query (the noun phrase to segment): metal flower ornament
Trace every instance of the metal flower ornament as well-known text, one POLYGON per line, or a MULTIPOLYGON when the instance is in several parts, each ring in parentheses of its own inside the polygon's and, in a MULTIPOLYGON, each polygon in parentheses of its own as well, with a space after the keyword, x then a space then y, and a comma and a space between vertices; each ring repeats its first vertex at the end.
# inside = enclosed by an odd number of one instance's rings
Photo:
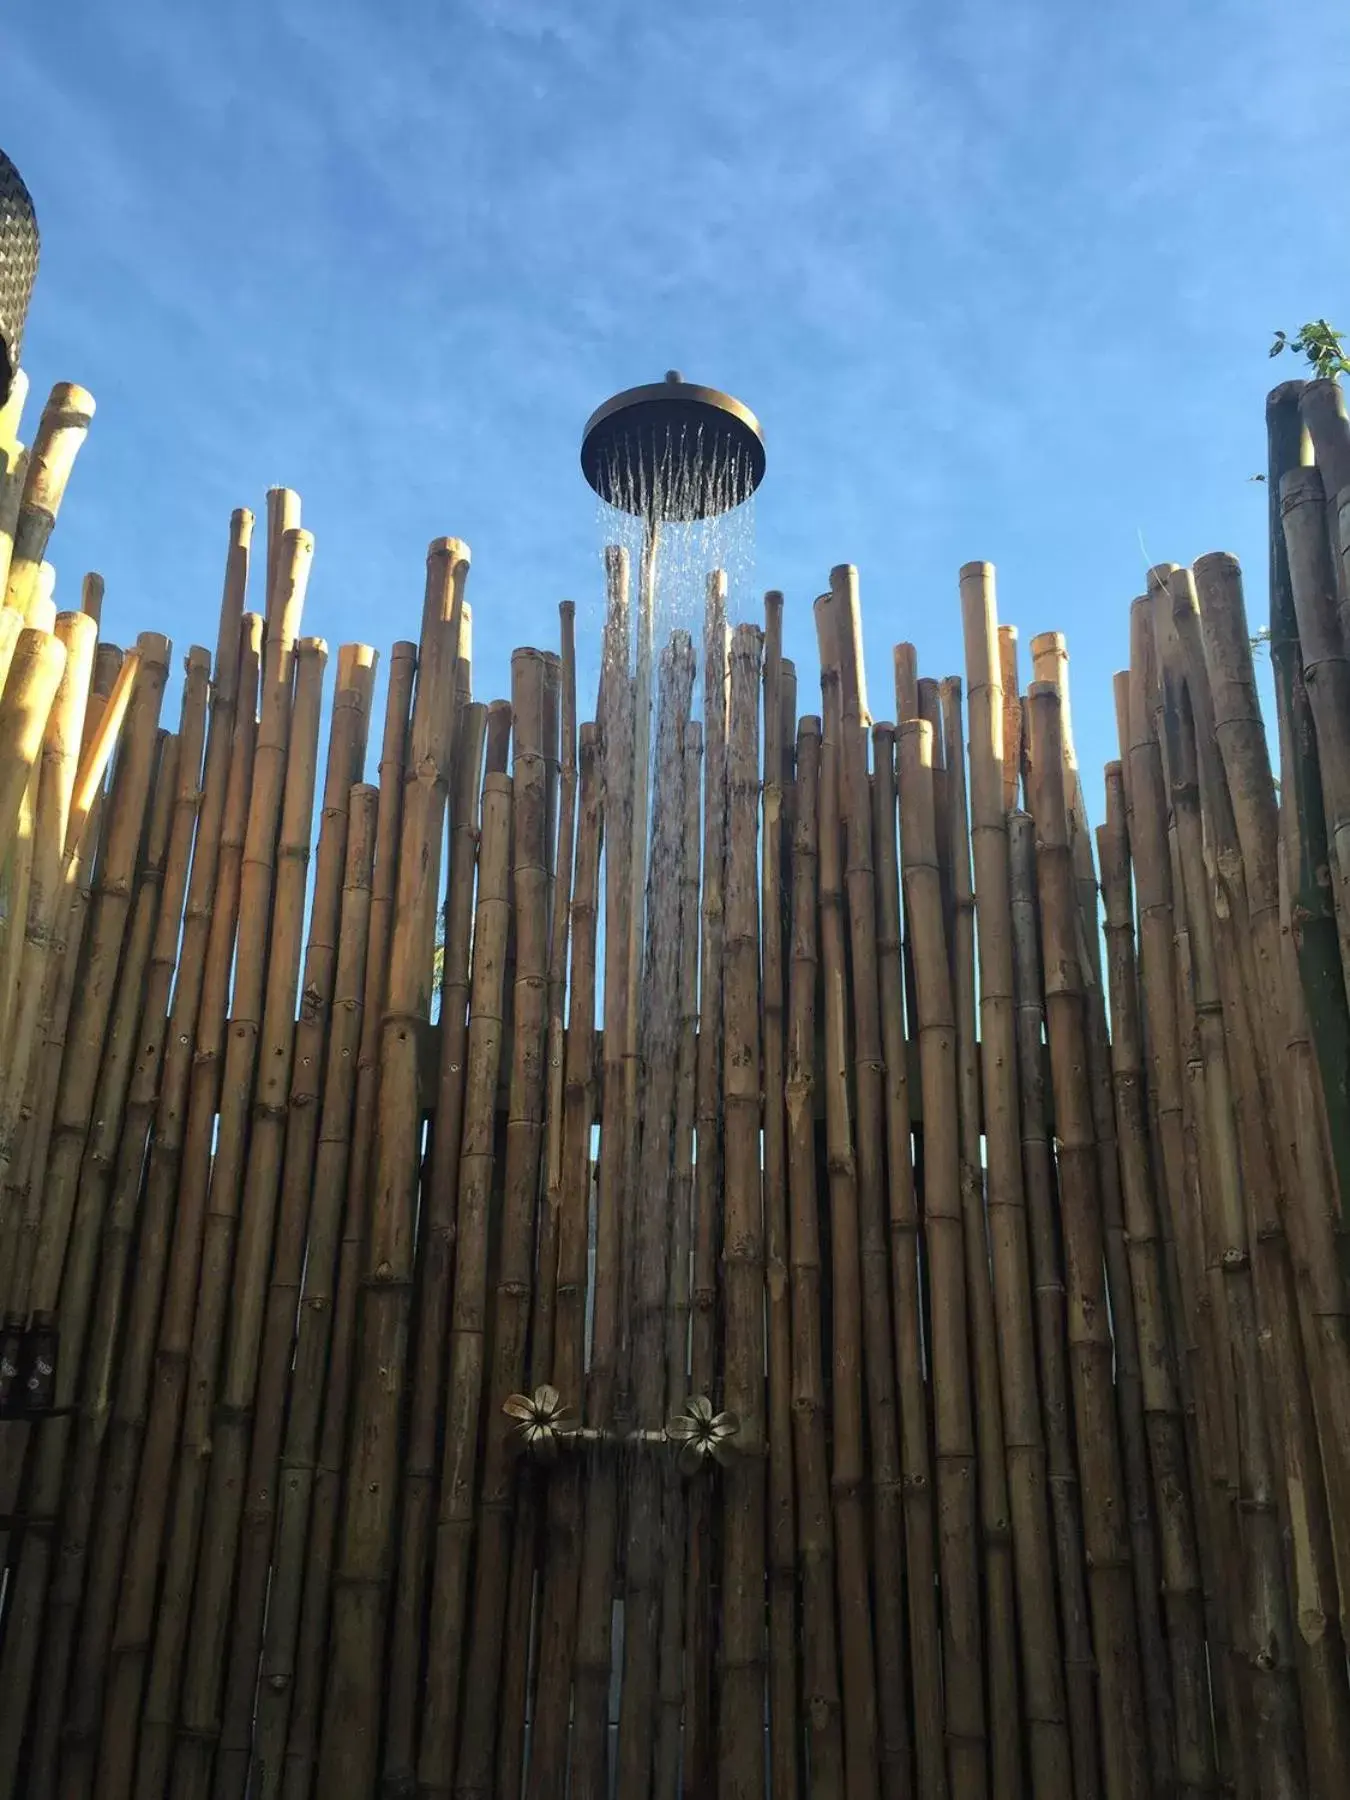
POLYGON ((550 1384, 543 1384, 532 1393, 511 1395, 503 1404, 503 1411, 515 1421, 515 1437, 521 1449, 541 1461, 550 1462, 556 1458, 561 1439, 575 1435, 579 1428, 579 1419, 565 1406, 558 1390, 550 1384))
POLYGON ((683 1410, 668 1421, 666 1432, 668 1438, 681 1446, 678 1465, 682 1473, 689 1475, 696 1473, 711 1459, 725 1466, 734 1455, 734 1441, 740 1429, 739 1417, 729 1412, 714 1412, 711 1401, 700 1395, 689 1399, 683 1410))

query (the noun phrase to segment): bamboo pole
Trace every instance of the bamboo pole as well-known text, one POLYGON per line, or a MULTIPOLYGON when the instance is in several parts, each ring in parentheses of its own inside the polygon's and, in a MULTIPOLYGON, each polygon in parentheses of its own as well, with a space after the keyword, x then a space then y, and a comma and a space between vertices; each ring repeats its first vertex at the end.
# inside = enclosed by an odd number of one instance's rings
POLYGON ((115 747, 118 743, 139 668, 139 652, 133 649, 121 655, 115 681, 93 731, 88 733, 82 749, 71 806, 66 845, 68 855, 73 853, 84 837, 94 804, 103 791, 104 779, 115 747))
POLYGON ((549 994, 546 721, 548 667, 542 652, 519 649, 512 654, 513 756, 512 913, 515 941, 513 1022, 491 1365, 485 1372, 487 1407, 482 1477, 478 1492, 476 1570, 466 1666, 464 1725, 457 1764, 456 1793, 491 1800, 516 1481, 509 1419, 503 1403, 525 1384, 534 1274, 536 1224, 544 1130, 549 994))
POLYGON ((294 646, 294 697, 271 711, 265 669, 255 788, 242 866, 240 951, 222 1077, 220 1106, 166 1559, 139 1751, 138 1784, 142 1793, 160 1793, 172 1760, 174 1791, 199 1796, 207 1785, 218 1725, 219 1681, 246 1455, 246 1434, 266 1281, 258 1272, 270 1226, 276 1164, 275 1091, 286 1092, 293 1033, 326 643, 303 637, 294 646), (274 839, 271 818, 256 812, 273 763, 284 772, 279 828, 274 839), (246 959, 245 947, 254 931, 265 941, 246 959), (270 941, 261 926, 270 915, 270 941))
POLYGON ((934 801, 932 726, 926 719, 902 723, 899 735, 902 869, 915 972, 924 1134, 923 1204, 931 1310, 931 1354, 949 1781, 953 1795, 980 1795, 987 1791, 986 1738, 980 1626, 975 1448, 968 1349, 957 1120, 955 1019, 943 922, 934 801))
POLYGON ((1022 1162, 1030 1257, 1030 1279, 1036 1314, 1038 1363, 1065 1676, 1066 1705, 1075 1794, 1089 1800, 1101 1793, 1096 1671, 1089 1614, 1077 1463, 1074 1450, 1067 1348, 1066 1292, 1060 1251, 1055 1170, 1050 1125, 1033 819, 1022 811, 1007 818, 1011 921, 1013 938, 1022 1162))
POLYGON ((418 689, 413 709, 398 864, 398 885, 381 1045, 364 1305, 358 1324, 349 1444, 351 1451, 332 1597, 332 1634, 318 1766, 320 1792, 340 1778, 372 1784, 379 1752, 380 1686, 369 1679, 384 1644, 398 1513, 399 1430, 407 1372, 422 1099, 418 1079, 418 1041, 430 1011, 434 939, 454 716, 452 662, 459 642, 470 551, 459 539, 438 538, 428 548, 418 689))
POLYGON ((1347 949, 1350 938, 1350 742, 1345 723, 1350 702, 1350 661, 1343 643, 1336 607, 1335 575, 1327 535, 1327 512, 1320 473, 1314 468, 1294 468, 1284 475, 1280 485, 1282 522, 1308 702, 1314 724, 1331 860, 1332 891, 1343 962, 1350 971, 1347 949))
MULTIPOLYGON (((961 570, 960 587, 970 699, 971 842, 980 981, 980 1080, 967 1077, 970 1119, 964 1158, 978 1180, 979 1143, 974 1104, 982 1097, 993 1310, 998 1342, 995 1368, 1001 1384, 1009 1505, 1033 1788, 1047 1794, 1069 1791, 1072 1767, 1087 1772, 1089 1739, 1080 1705, 1078 1755, 1071 1761, 1053 1594, 1051 1511, 1048 1501, 1046 1445, 1042 1430, 1032 1303, 1033 1290, 1021 1148, 1022 1122, 1018 1088, 1018 1041, 1007 817, 1017 798, 1020 748, 1020 704, 1015 735, 1008 741, 1009 706, 1003 683, 1006 660, 1016 696, 1016 641, 998 627, 992 565, 975 563, 961 570)), ((958 996, 967 1010, 964 1028, 974 1058, 974 945, 958 958, 958 996)), ((970 864, 964 850, 957 858, 957 906, 970 903, 970 864)), ((949 735, 948 766, 960 767, 959 690, 952 689, 955 732, 949 735)), ((1057 1334, 1050 1349, 1063 1396, 1063 1363, 1057 1334)), ((963 793, 954 816, 954 835, 960 843, 965 835, 963 793)), ((1037 1275, 1050 1275, 1054 1250, 1047 1240, 1037 1275)))
MULTIPOLYGON (((334 1554, 344 1473, 360 1286, 365 1263, 371 1157, 379 1074, 379 1058, 397 892, 410 714, 417 663, 417 646, 402 642, 392 652, 379 773, 380 792, 356 1075, 350 1118, 338 1110, 321 1140, 314 1201, 332 1195, 311 1235, 296 1365, 283 1459, 286 1473, 273 1556, 276 1575, 269 1598, 265 1666, 271 1672, 262 1684, 258 1741, 263 1793, 309 1796, 320 1729, 334 1554), (301 1372, 313 1369, 313 1380, 301 1381, 301 1372)), ((480 763, 485 719, 481 706, 468 715, 480 763)))
POLYGON ((738 1455, 722 1475, 722 1683, 718 1755, 719 1793, 733 1800, 759 1799, 765 1784, 763 1595, 761 1586, 765 1559, 765 1496, 764 1257, 760 1155, 760 1044, 757 866, 758 776, 758 697, 762 637, 755 626, 740 625, 732 633, 727 749, 727 843, 725 912, 723 1105, 725 1158, 723 1256, 726 1315, 724 1405, 739 1420, 738 1455))
MULTIPOLYGON (((981 1158, 981 1074, 977 1041, 974 895, 971 872, 960 679, 951 676, 939 683, 947 778, 953 902, 951 948, 956 1025, 958 1127, 968 1315, 970 1322, 984 1579, 992 1791, 1008 1797, 1022 1790, 1022 1739, 1017 1676, 1017 1628, 1009 1483, 1000 1387, 1000 1369, 981 1158)), ((1039 1682, 1057 1665, 1042 1636, 1039 1682)), ((1067 1740, 1060 1736, 1062 1759, 1055 1781, 1068 1777, 1067 1740)), ((1035 1723, 1053 1727, 1059 1721, 1052 1715, 1035 1723)))
MULTIPOLYGON (((103 1220, 97 1288, 69 1471, 64 1474, 62 1535, 43 1653, 28 1785, 47 1794, 54 1792, 66 1692, 89 1541, 93 1532, 101 1450, 107 1430, 125 1309, 132 1303, 126 1278, 138 1225, 145 1140, 161 1065, 193 843, 198 817, 211 653, 195 646, 188 655, 176 752, 177 784, 170 785, 171 750, 162 755, 155 804, 172 803, 161 888, 155 893, 154 815, 127 945, 116 1010, 110 1026, 74 1224, 74 1239, 91 1256, 97 1221, 103 1220), (153 916, 153 936, 146 950, 140 941, 153 916), (128 1166, 134 1157, 135 1178, 128 1180, 128 1166), (145 967, 144 993, 137 970, 145 967), (125 1080, 125 1097, 115 1090, 125 1080)), ((164 1225, 137 1250, 138 1282, 145 1262, 161 1270, 168 1232, 164 1225)))
MULTIPOLYGON (((861 1239, 853 1138, 848 1103, 848 998, 844 920, 841 743, 843 732, 840 665, 837 656, 821 656, 823 720, 819 789, 819 875, 826 1153, 830 1238, 833 1434, 831 1475, 838 1596, 846 1790, 850 1800, 866 1800, 879 1794, 879 1731, 877 1681, 870 1603, 864 1447, 861 1239)), ((818 629, 828 595, 817 602, 818 629)))
POLYGON ((418 1770, 419 1792, 440 1796, 452 1792, 462 1672, 468 1648, 464 1633, 485 1367, 484 1338, 487 1312, 495 1137, 495 1107, 503 1040, 505 970, 510 913, 510 854, 513 783, 505 774, 489 773, 485 779, 467 1058, 468 1071, 460 1161, 455 1284, 450 1311, 450 1342, 445 1411, 445 1438, 427 1640, 426 1680, 418 1770))
MULTIPOLYGON (((688 1368, 697 1061, 702 724, 691 720, 685 722, 683 749, 683 803, 678 1000, 679 1022, 667 1304, 665 1393, 667 1414, 673 1417, 689 1400, 688 1368)), ((667 1459, 664 1472, 662 1632, 659 1678, 659 1716, 654 1793, 656 1800, 675 1800, 679 1793, 684 1692, 684 1626, 685 1574, 681 1552, 686 1541, 687 1507, 678 1469, 667 1459)))
MULTIPOLYGON (((628 672, 629 590, 627 557, 618 549, 607 555, 608 611, 602 669, 606 848, 603 1024, 604 1028, 594 1276, 591 1299, 591 1354, 583 1413, 591 1428, 613 1428, 617 1414, 620 1338, 620 1287, 624 1258, 624 1198, 633 1185, 629 1156, 635 1122, 628 1119, 628 1028, 632 815, 634 756, 632 680, 628 672)), ((587 1469, 573 1669, 572 1758, 570 1792, 580 1800, 599 1800, 606 1791, 612 1654, 612 1605, 617 1569, 619 1491, 617 1467, 602 1451, 587 1469)))
MULTIPOLYGON (((1002 716, 1002 753, 1001 764, 1003 808, 1005 815, 1018 810, 1024 755, 1022 703, 1018 662, 1018 632, 1014 625, 998 625, 998 655, 1002 716)), ((974 689, 972 685, 971 704, 974 708, 974 689)))
POLYGON ((428 1188, 421 1227, 420 1271, 408 1439, 403 1471, 402 1519, 391 1631, 389 1691, 384 1756, 386 1784, 392 1789, 411 1780, 416 1767, 417 1721, 420 1707, 422 1650, 439 1469, 438 1432, 445 1375, 445 1348, 455 1236, 470 999, 470 945, 474 908, 474 881, 486 708, 461 713, 455 748, 454 787, 449 796, 450 870, 444 913, 440 1023, 440 1052, 428 1188))
POLYGON ((205 1208, 206 1168, 182 1207, 176 1205, 188 1123, 200 1135, 203 1115, 214 1117, 217 1061, 224 1033, 229 971, 234 946, 243 842, 253 772, 262 618, 247 614, 242 621, 237 682, 223 675, 213 709, 213 742, 222 744, 216 769, 208 768, 207 793, 190 886, 181 951, 183 976, 177 984, 146 1181, 142 1234, 148 1248, 172 1228, 161 1319, 153 1255, 148 1254, 144 1282, 136 1285, 109 1435, 108 1464, 77 1667, 81 1708, 74 1721, 72 1784, 88 1792, 97 1768, 99 1797, 129 1793, 145 1656, 148 1648, 172 1448, 178 1429, 205 1208))
POLYGON ((784 1011, 785 998, 783 880, 783 719, 782 594, 771 591, 765 598, 763 705, 764 780, 761 879, 764 1130, 764 1211, 769 1359, 767 1388, 769 1456, 768 1485, 770 1792, 794 1800, 798 1790, 796 1547, 792 1421, 792 1350, 786 1153, 784 1011))
POLYGON ((816 998, 819 964, 817 910, 819 850, 820 720, 806 716, 799 726, 796 765, 796 798, 792 848, 792 902, 785 1085, 793 1351, 793 1417, 796 1455, 797 1527, 802 1603, 802 1700, 806 1726, 808 1791, 822 1800, 842 1800, 844 1780, 838 1645, 834 1612, 835 1568, 821 1310, 821 1258, 815 1139, 816 998))
MULTIPOLYGON (((8 861, 16 845, 21 806, 41 751, 47 722, 66 665, 65 645, 51 633, 26 627, 19 633, 0 702, 0 864, 8 861)), ((13 939, 17 911, 11 909, 9 933, 13 939)), ((11 899, 17 904, 18 894, 12 886, 11 899)))
MULTIPOLYGON (((643 1085, 638 1191, 642 1197, 627 1250, 630 1262, 632 1419, 636 1430, 662 1430, 666 1416, 666 1311, 668 1299, 679 1014, 680 884, 684 825, 683 748, 694 675, 694 652, 687 634, 673 633, 659 663, 651 851, 646 901, 647 943, 641 1002, 643 1085)), ((616 1767, 620 1792, 651 1792, 658 1718, 664 1557, 662 1471, 651 1457, 639 1457, 628 1478, 625 1564, 623 1664, 616 1767)))
POLYGON ((1187 1796, 1213 1792, 1216 1784, 1202 1584, 1174 1354, 1168 1328, 1165 1273, 1148 1127, 1143 1037, 1136 958, 1122 765, 1112 762, 1106 769, 1106 821, 1097 833, 1105 904, 1112 1031, 1112 1053, 1124 1218, 1139 1340, 1144 1401, 1161 1556, 1162 1593, 1175 1717, 1178 1793, 1187 1796))
POLYGON ((854 1028, 857 1193, 859 1213, 866 1391, 872 1470, 872 1515, 875 1571, 874 1604, 878 1716, 883 1793, 907 1794, 911 1783, 903 1588, 903 1500, 892 1339, 885 1165, 885 1078, 877 983, 877 929, 871 800, 867 763, 868 716, 861 644, 861 617, 856 570, 842 565, 832 571, 830 605, 816 608, 823 663, 837 663, 840 671, 841 753, 838 768, 845 849, 854 1028))
POLYGON ((1269 541, 1270 645, 1275 688, 1280 769, 1280 835, 1299 914, 1295 945, 1312 1038, 1321 1077, 1342 1200, 1350 1188, 1350 1014, 1343 984, 1336 981, 1341 965, 1327 862, 1326 819, 1315 729, 1308 700, 1282 513, 1281 489, 1284 477, 1310 461, 1311 451, 1299 410, 1304 384, 1292 381, 1273 389, 1267 400, 1269 541))
MULTIPOLYGON (((339 651, 306 951, 291 1055, 287 1097, 283 1111, 281 1069, 265 1080, 250 1148, 250 1177, 259 1201, 258 1249, 246 1266, 242 1241, 236 1260, 236 1333, 229 1358, 240 1394, 247 1392, 250 1356, 254 1361, 252 1408, 243 1400, 238 1414, 221 1418, 214 1439, 205 1555, 199 1569, 193 1635, 203 1629, 203 1613, 209 1606, 228 1622, 228 1658, 214 1790, 219 1800, 243 1800, 276 1509, 276 1488, 308 1231, 312 1174, 320 1117, 320 1074, 333 999, 351 790, 362 774, 377 654, 369 645, 345 645, 339 651), (227 1588, 205 1588, 208 1565, 223 1579, 232 1570, 231 1535, 239 1542, 231 1613, 227 1588), (265 1306, 259 1306, 264 1282, 261 1258, 269 1233, 268 1199, 277 1207, 265 1306), (285 1125, 284 1163, 277 1141, 285 1125), (247 1306, 238 1303, 246 1286, 247 1306)), ((302 879, 306 865, 296 856, 292 875, 302 879)))
POLYGON ((1111 1380, 1111 1342, 1103 1268, 1104 1251, 1086 1039, 1078 918, 1066 812, 1059 694, 1052 684, 1035 683, 1030 690, 1031 765, 1045 977, 1045 995, 1059 1168, 1060 1207, 1069 1300, 1068 1335, 1094 1642, 1098 1667, 1105 1795, 1147 1793, 1149 1777, 1124 1485, 1111 1380))
POLYGON ((560 792, 561 810, 556 839, 556 867, 550 909, 546 1113, 543 1175, 544 1205, 539 1236, 538 1278, 530 1356, 537 1386, 547 1378, 552 1366, 561 1196, 565 1098, 565 1016, 567 993, 567 970, 577 814, 577 712, 575 650, 575 604, 567 600, 559 605, 561 649, 559 677, 561 716, 560 792))
POLYGON ((6 586, 19 505, 26 471, 27 451, 18 438, 29 385, 26 371, 15 370, 8 397, 0 409, 0 595, 6 586))
MULTIPOLYGON (((572 943, 568 1027, 565 1040, 564 1119, 560 1172, 557 1293, 551 1381, 566 1404, 574 1408, 583 1389, 591 1129, 594 1112, 596 947, 601 837, 600 759, 597 726, 585 723, 579 733, 580 794, 571 929, 572 943)), ((539 1621, 539 1679, 535 1703, 527 1790, 532 1800, 560 1797, 566 1792, 567 1743, 582 1527, 582 1470, 571 1459, 553 1477, 549 1486, 543 1581, 539 1621)))
MULTIPOLYGON (((560 604, 560 654, 546 653, 544 705, 546 836, 549 932, 544 1137, 540 1173, 535 1285, 529 1347, 531 1391, 548 1381, 552 1366, 557 1287, 564 1074, 563 1028, 576 826, 576 689, 573 603, 560 604)), ((527 1718, 538 1672, 534 1661, 532 1624, 536 1603, 541 1605, 542 1483, 527 1469, 517 1486, 501 1687, 501 1723, 498 1734, 496 1792, 505 1799, 518 1800, 523 1787, 527 1718)))
MULTIPOLYGON (((86 1339, 107 1184, 99 1178, 99 1167, 111 1157, 106 1138, 115 1139, 126 1088, 164 869, 177 771, 177 741, 167 738, 154 780, 146 843, 136 877, 136 890, 117 995, 110 1022, 108 1050, 98 1084, 98 1107, 64 1267, 46 1269, 40 1257, 29 1296, 34 1316, 59 1314, 64 1355, 57 1366, 54 1398, 62 1408, 75 1405, 86 1339)), ((8 1699, 0 1717, 0 1794, 53 1792, 55 1736, 31 1746, 25 1772, 19 1770, 52 1566, 53 1533, 42 1529, 25 1533, 8 1600, 5 1637, 0 1666, 8 1699)), ((37 1425, 27 1488, 28 1507, 38 1518, 51 1518, 61 1510, 71 1418, 61 1415, 37 1425)), ((61 759, 67 766, 56 778, 69 796, 76 746, 70 742, 61 759)), ((82 660, 90 661, 95 623, 86 615, 77 615, 89 630, 82 660)), ((63 817, 52 821, 56 850, 47 861, 58 862, 63 817)), ((69 661, 79 664, 80 650, 73 650, 69 661)), ((82 703, 86 682, 78 681, 82 703)))
POLYGON ((1155 1785, 1166 1792, 1175 1782, 1174 1723, 1159 1599, 1161 1588, 1138 1336, 1123 1214, 1109 1038, 1102 969, 1098 887, 1088 818, 1073 744, 1069 706, 1068 650, 1062 633, 1044 633, 1031 640, 1035 680, 1050 682, 1059 691, 1071 854, 1078 897, 1089 1066, 1115 1362, 1115 1382, 1130 1529, 1147 1726, 1155 1785))
POLYGON ((873 837, 877 886, 877 962, 885 1075, 886 1133, 893 1320, 900 1428, 901 1486, 905 1526, 906 1585, 917 1785, 919 1800, 943 1800, 946 1794, 945 1733, 927 1393, 924 1376, 919 1220, 911 1138, 911 1101, 905 1028, 904 977, 901 958, 901 920, 894 726, 880 723, 873 728, 873 837))
POLYGON ((21 501, 15 527, 4 602, 28 615, 38 592, 42 563, 78 452, 85 441, 95 408, 93 397, 81 387, 63 382, 52 387, 28 455, 21 501))
MULTIPOLYGON (((1350 422, 1347 418, 1345 398, 1339 381, 1333 378, 1320 378, 1304 384, 1299 399, 1299 414, 1312 443, 1314 459, 1321 476, 1327 501, 1333 504, 1342 490, 1350 485, 1350 422)), ((1327 517, 1327 539, 1338 581, 1346 545, 1340 531, 1337 506, 1330 504, 1327 517)), ((1343 638, 1350 623, 1350 592, 1342 589, 1338 596, 1343 638)))
MULTIPOLYGON (((199 1038, 181 1147, 171 1139, 162 1177, 177 1175, 178 1207, 174 1264, 157 1350, 157 1388, 142 1455, 137 1535, 130 1548, 113 1657, 116 1666, 107 1698, 104 1767, 99 1770, 109 1795, 121 1794, 143 1688, 146 1716, 136 1780, 141 1792, 158 1793, 167 1775, 176 1703, 181 1642, 197 1543, 200 1469, 180 1460, 181 1483, 170 1483, 181 1420, 186 1443, 204 1443, 209 1431, 215 1364, 225 1296, 206 1254, 211 1212, 232 1210, 242 1170, 242 1152, 266 974, 266 922, 270 919, 276 833, 282 810, 296 636, 314 546, 308 533, 290 527, 281 537, 269 530, 270 580, 260 690, 260 716, 254 736, 237 891, 238 952, 234 968, 231 1030, 225 1030, 231 942, 212 933, 201 1013, 211 1035, 199 1038), (154 1583, 162 1545, 166 1567, 158 1612, 154 1611, 154 1583), (221 1155, 210 1161, 219 1103, 221 1155), (171 1484, 174 1504, 171 1534, 163 1544, 171 1484)), ((271 491, 268 508, 279 520, 284 508, 271 491)))
MULTIPOLYGON (((717 1375, 717 1252, 722 1184, 721 1120, 724 903, 726 824, 726 752, 728 680, 727 579, 719 570, 709 575, 706 590, 703 649, 704 785, 703 885, 700 961, 696 1136, 697 1140, 690 1366, 690 1392, 712 1399, 717 1375)), ((694 1794, 710 1793, 713 1781, 713 1649, 711 1605, 713 1498, 707 1483, 696 1485, 689 1496, 685 1734, 686 1783, 694 1794)))

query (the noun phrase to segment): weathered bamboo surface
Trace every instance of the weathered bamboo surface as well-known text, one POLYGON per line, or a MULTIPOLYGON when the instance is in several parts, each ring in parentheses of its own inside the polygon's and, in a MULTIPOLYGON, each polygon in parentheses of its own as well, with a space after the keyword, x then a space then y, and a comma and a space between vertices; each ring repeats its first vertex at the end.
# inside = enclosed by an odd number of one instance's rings
POLYGON ((600 692, 578 696, 572 604, 551 647, 491 658, 509 699, 474 699, 469 548, 448 536, 428 548, 418 641, 327 650, 303 619, 315 546, 287 489, 229 521, 217 647, 190 649, 180 692, 155 631, 124 652, 99 640, 100 581, 58 615, 47 554, 93 401, 58 386, 25 453, 15 407, 0 422, 10 520, 0 639, 0 1800, 607 1800, 611 1794, 714 1799, 1335 1800, 1350 1770, 1350 1228, 1350 488, 1350 430, 1338 391, 1293 382, 1270 396, 1271 634, 1277 720, 1262 722, 1241 569, 1223 553, 1160 568, 1119 609, 1118 754, 1098 795, 1073 746, 1066 640, 1000 625, 993 568, 972 562, 952 582, 967 666, 934 679, 896 645, 894 724, 870 711, 858 571, 834 568, 813 612, 770 592, 762 622, 728 626, 725 576, 708 571, 706 614, 652 645, 623 551, 609 552, 600 692), (783 652, 816 630, 819 689, 783 652))

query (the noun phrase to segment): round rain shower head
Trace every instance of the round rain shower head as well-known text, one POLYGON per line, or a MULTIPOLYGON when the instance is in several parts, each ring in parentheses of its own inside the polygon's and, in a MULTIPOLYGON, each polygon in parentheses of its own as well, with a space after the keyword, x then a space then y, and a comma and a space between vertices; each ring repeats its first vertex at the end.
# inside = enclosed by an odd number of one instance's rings
POLYGON ((30 297, 38 266, 39 236, 32 199, 13 162, 0 150, 0 406, 8 399, 13 381, 19 369, 23 334, 30 297))
POLYGON ((723 392, 685 382, 677 371, 670 371, 664 381, 620 392, 598 408, 586 425, 581 451, 581 466, 588 484, 608 503, 630 513, 681 523, 715 516, 734 507, 753 493, 765 474, 765 450, 759 421, 744 405, 723 392))

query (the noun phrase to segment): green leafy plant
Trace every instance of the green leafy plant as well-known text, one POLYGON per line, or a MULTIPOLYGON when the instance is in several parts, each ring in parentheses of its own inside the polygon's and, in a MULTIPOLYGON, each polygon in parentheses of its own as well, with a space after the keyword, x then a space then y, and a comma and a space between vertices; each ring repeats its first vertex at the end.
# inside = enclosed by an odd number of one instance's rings
POLYGON ((1269 351, 1270 358, 1276 357, 1286 350, 1305 357, 1318 378, 1334 380, 1345 374, 1350 374, 1350 359, 1346 354, 1343 333, 1337 331, 1325 318, 1303 324, 1293 337, 1282 331, 1277 331, 1269 351))

